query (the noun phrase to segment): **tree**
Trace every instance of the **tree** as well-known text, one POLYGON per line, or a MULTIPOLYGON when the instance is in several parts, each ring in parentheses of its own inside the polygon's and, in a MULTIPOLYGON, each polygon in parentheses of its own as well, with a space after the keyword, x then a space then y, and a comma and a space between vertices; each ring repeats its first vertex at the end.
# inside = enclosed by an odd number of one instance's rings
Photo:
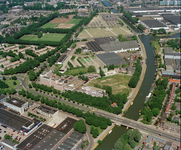
POLYGON ((4 137, 6 139, 11 139, 11 136, 7 134, 5 134, 4 137))
POLYGON ((99 67, 100 71, 100 75, 101 77, 105 76, 104 72, 102 71, 101 67, 99 67))
POLYGON ((81 133, 86 133, 86 126, 83 120, 80 120, 76 122, 73 126, 75 131, 77 131, 81 133))
POLYGON ((32 85, 30 84, 27 86, 30 88, 32 88, 32 85))
POLYGON ((30 114, 32 113, 28 112, 28 116, 32 115, 30 114))
POLYGON ((102 143, 102 141, 100 140, 98 140, 98 144, 101 145, 102 143))
POLYGON ((81 145, 82 150, 85 146, 84 144, 81 144, 81 145))
POLYGON ((153 36, 156 36, 157 32, 156 30, 153 30, 153 36))
POLYGON ((17 80, 17 78, 18 77, 14 76, 13 75, 12 80, 17 80))
POLYGON ((13 84, 14 85, 18 84, 14 81, 13 84))
POLYGON ((92 131, 94 132, 92 133, 94 138, 96 138, 99 134, 98 129, 96 128, 92 131))
POLYGON ((137 143, 133 140, 130 140, 128 141, 131 147, 131 148, 135 148, 136 144, 137 143))
POLYGON ((173 116, 175 115, 174 112, 171 112, 170 115, 173 116))
POLYGON ((123 146, 123 150, 132 150, 129 144, 127 143, 123 146))
POLYGON ((144 119, 144 120, 150 122, 152 118, 153 115, 152 112, 149 111, 145 114, 144 119))
POLYGON ((145 27, 141 24, 139 24, 138 27, 140 30, 145 30, 145 27))
POLYGON ((144 115, 149 111, 147 107, 143 107, 142 111, 141 109, 141 114, 144 115))
POLYGON ((3 79, 5 82, 6 79, 3 75, 3 79))
POLYGON ((122 143, 121 138, 119 138, 114 145, 114 149, 117 150, 123 150, 123 148, 124 144, 122 143))
POLYGON ((8 83, 7 85, 4 81, 0 80, 0 89, 9 88, 8 83))
POLYGON ((95 66, 90 65, 88 68, 88 72, 96 72, 96 70, 95 66))
POLYGON ((76 47, 76 43, 73 43, 72 46, 72 48, 75 48, 76 47))
POLYGON ((176 107, 175 102, 172 107, 172 110, 176 110, 176 107))
POLYGON ((152 112, 155 117, 158 116, 158 115, 160 111, 158 108, 153 108, 151 112, 152 112))
POLYGON ((29 79, 30 81, 34 81, 37 77, 36 73, 34 71, 30 70, 28 74, 29 75, 29 79))

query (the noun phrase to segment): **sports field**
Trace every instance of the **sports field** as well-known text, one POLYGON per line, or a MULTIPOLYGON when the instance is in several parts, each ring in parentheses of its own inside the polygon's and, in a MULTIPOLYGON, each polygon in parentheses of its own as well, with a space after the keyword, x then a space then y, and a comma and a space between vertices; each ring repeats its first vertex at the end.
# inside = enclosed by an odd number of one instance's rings
POLYGON ((89 28, 85 29, 80 33, 78 37, 79 39, 92 38, 103 37, 114 36, 118 36, 119 34, 126 35, 133 34, 125 27, 114 27, 110 28, 89 28))
POLYGON ((132 76, 125 75, 121 75, 117 74, 119 75, 114 75, 106 77, 100 78, 93 80, 89 83, 89 86, 94 86, 94 84, 98 84, 102 86, 105 85, 111 86, 112 88, 113 94, 116 94, 121 92, 124 93, 128 94, 131 90, 131 88, 129 88, 128 83, 130 79, 132 76))
POLYGON ((37 35, 25 35, 20 39, 22 40, 37 41, 56 41, 57 42, 61 40, 66 34, 51 33, 48 33, 44 35, 40 38, 37 37, 37 35))
POLYGON ((58 25, 60 24, 58 23, 48 23, 44 24, 41 28, 54 28, 58 25))
POLYGON ((42 26, 40 27, 43 28, 62 28, 69 29, 80 22, 82 19, 70 19, 60 18, 56 18, 50 21, 50 22, 45 24, 42 26), (68 24, 70 25, 67 25, 68 24))
POLYGON ((65 23, 68 24, 77 24, 83 19, 73 19, 70 21, 65 23))

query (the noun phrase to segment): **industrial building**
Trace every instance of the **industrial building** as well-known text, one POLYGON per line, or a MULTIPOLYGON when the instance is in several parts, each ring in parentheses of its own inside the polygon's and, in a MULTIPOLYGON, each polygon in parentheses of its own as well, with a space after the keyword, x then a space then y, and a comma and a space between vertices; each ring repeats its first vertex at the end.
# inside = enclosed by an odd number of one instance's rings
POLYGON ((62 65, 64 61, 65 61, 68 56, 66 55, 62 55, 58 60, 56 64, 58 64, 62 65))
POLYGON ((72 148, 71 147, 70 149, 68 144, 67 149, 63 149, 66 150, 71 150, 77 146, 80 142, 83 137, 83 135, 74 131, 73 128, 74 123, 78 122, 77 121, 71 118, 67 117, 64 121, 59 124, 56 128, 53 128, 45 124, 44 124, 27 138, 15 148, 18 150, 21 150, 25 148, 37 150, 45 150, 57 149, 62 149, 70 142, 74 142, 69 144, 72 148), (63 143, 64 141, 65 145, 61 143, 63 143))
POLYGON ((105 37, 101 38, 97 38, 93 39, 96 41, 91 41, 86 43, 87 47, 94 53, 98 54, 106 52, 112 52, 116 53, 130 51, 139 50, 139 45, 137 41, 135 40, 131 41, 127 41, 121 42, 117 40, 115 41, 116 40, 112 37, 105 37))
POLYGON ((164 19, 164 20, 168 21, 174 25, 178 28, 181 28, 181 16, 177 16, 172 14, 173 15, 169 14, 171 15, 162 15, 164 19))
POLYGON ((139 50, 139 45, 137 41, 135 40, 131 41, 127 41, 123 42, 117 41, 110 41, 110 43, 106 44, 101 44, 100 47, 106 52, 112 52, 117 53, 131 51, 139 50))
POLYGON ((58 115, 58 110, 54 109, 51 108, 43 105, 41 105, 37 107, 36 110, 37 112, 43 115, 48 117, 53 118, 57 115, 58 115))
POLYGON ((27 118, 20 116, 10 112, 3 109, 0 109, 0 123, 13 129, 13 130, 17 130, 18 132, 22 132, 23 134, 28 135, 30 133, 42 123, 39 120, 35 119, 31 120, 27 118))
POLYGON ((28 102, 25 102, 15 98, 11 98, 10 100, 6 101, 4 101, 4 105, 13 110, 21 114, 23 114, 26 109, 28 109, 28 102))
POLYGON ((109 66, 110 65, 114 64, 116 66, 120 65, 120 64, 122 60, 122 65, 128 63, 126 61, 117 54, 115 53, 104 53, 102 54, 98 54, 97 57, 103 62, 107 65, 109 66))
POLYGON ((8 97, 7 95, 1 94, 0 97, 0 104, 3 104, 4 102, 4 100, 5 102, 8 97))
POLYGON ((140 23, 150 31, 151 29, 156 30, 163 29, 168 30, 168 27, 159 21, 157 20, 141 20, 140 23))
POLYGON ((162 71, 162 74, 165 74, 170 72, 171 74, 180 73, 181 68, 180 63, 181 56, 179 52, 177 52, 173 51, 171 47, 166 47, 162 48, 164 49, 164 60, 165 58, 166 71, 162 71))
POLYGON ((79 88, 80 89, 76 91, 78 92, 87 93, 85 94, 90 95, 96 97, 101 97, 106 96, 106 90, 94 87, 88 86, 81 86, 83 87, 79 88))

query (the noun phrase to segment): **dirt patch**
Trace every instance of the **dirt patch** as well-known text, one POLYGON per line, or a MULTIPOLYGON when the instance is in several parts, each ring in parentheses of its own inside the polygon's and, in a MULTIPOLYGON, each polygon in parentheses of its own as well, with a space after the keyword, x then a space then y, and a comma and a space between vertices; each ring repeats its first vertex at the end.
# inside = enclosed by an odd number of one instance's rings
POLYGON ((62 24, 64 23, 58 25, 54 28, 58 28, 69 29, 73 26, 75 25, 73 24, 62 24))
POLYGON ((69 15, 69 19, 71 19, 76 15, 69 15))
POLYGON ((62 18, 64 19, 58 18, 53 19, 50 23, 64 23, 72 21, 69 19, 62 18))

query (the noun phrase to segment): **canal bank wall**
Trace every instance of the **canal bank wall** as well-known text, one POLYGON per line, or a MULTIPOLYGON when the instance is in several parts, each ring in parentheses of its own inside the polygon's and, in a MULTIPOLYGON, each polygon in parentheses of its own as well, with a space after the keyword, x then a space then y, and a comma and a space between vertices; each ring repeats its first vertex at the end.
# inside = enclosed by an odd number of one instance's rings
POLYGON ((133 89, 133 90, 128 98, 128 101, 125 105, 122 111, 123 113, 121 114, 123 117, 124 113, 125 112, 126 112, 131 105, 131 104, 134 100, 137 95, 140 88, 142 84, 146 71, 147 65, 146 66, 146 61, 147 57, 145 48, 143 44, 137 35, 138 41, 140 43, 142 54, 143 52, 143 60, 144 58, 143 62, 144 62, 142 66, 142 71, 139 82, 138 83, 135 89, 133 89))

